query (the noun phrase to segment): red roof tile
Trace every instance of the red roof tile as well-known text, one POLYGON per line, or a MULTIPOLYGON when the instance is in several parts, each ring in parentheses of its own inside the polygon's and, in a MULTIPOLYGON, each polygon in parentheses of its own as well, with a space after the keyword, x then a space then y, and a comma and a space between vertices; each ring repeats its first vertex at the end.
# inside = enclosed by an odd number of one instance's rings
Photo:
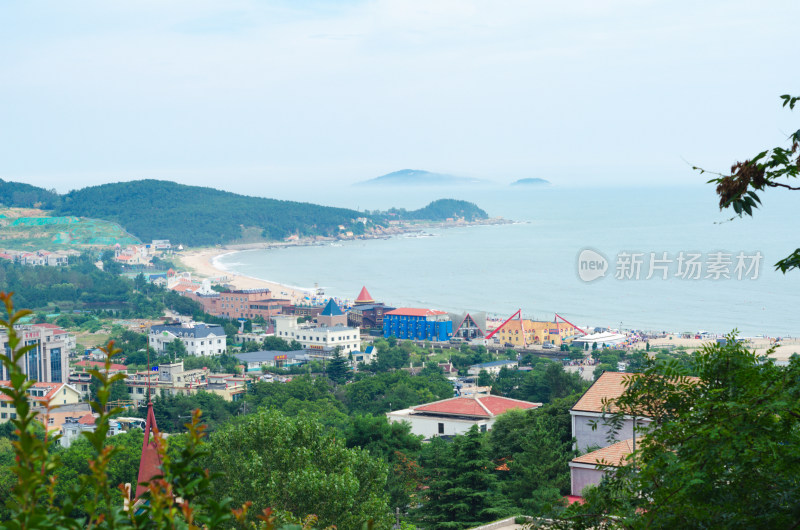
POLYGON ((374 302, 374 301, 370 294, 367 290, 365 286, 363 286, 362 289, 359 294, 355 301, 365 303, 370 302, 374 302))
POLYGON ((91 425, 95 424, 95 418, 91 413, 87 413, 82 417, 78 420, 78 423, 86 425, 91 425))
POLYGON ((536 408, 540 404, 496 396, 482 396, 480 397, 457 397, 413 407, 414 411, 453 415, 474 416, 488 418, 497 416, 513 408, 524 409, 536 408))
POLYGON ((398 308, 384 314, 388 315, 411 316, 427 316, 444 315, 447 313, 443 311, 419 308, 398 308))

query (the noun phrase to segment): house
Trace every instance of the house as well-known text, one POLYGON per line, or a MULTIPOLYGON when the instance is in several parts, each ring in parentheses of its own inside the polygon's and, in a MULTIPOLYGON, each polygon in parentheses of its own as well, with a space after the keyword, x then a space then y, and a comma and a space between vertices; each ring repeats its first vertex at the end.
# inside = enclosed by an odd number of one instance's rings
POLYGON ((608 439, 612 429, 604 419, 606 413, 613 413, 619 410, 612 405, 606 412, 604 408, 604 400, 612 401, 622 396, 626 388, 625 382, 628 378, 635 377, 635 374, 630 374, 606 371, 599 377, 570 410, 572 425, 572 435, 576 440, 577 451, 584 452, 592 448, 603 448, 614 442, 632 438, 634 434, 634 422, 638 429, 650 423, 650 419, 642 417, 625 416, 619 431, 613 439, 608 439))
MULTIPOLYGON (((77 403, 81 401, 80 393, 76 389, 64 383, 40 382, 34 382, 32 386, 27 390, 29 396, 28 400, 32 407, 43 407, 59 405, 68 405, 77 403)), ((17 413, 14 403, 8 395, 0 392, 0 423, 4 423, 12 419, 16 419, 17 413)), ((11 388, 11 382, 6 380, 1 380, 0 386, 8 388, 11 388)))
POLYGON ((370 364, 377 359, 377 351, 374 346, 370 345, 365 348, 365 351, 361 352, 362 351, 351 353, 352 360, 352 364, 355 366, 361 363, 366 364, 370 364))
POLYGON ((189 323, 187 324, 170 324, 151 326, 148 335, 148 343, 153 350, 159 353, 164 353, 168 344, 175 340, 181 340, 184 344, 189 355, 196 356, 204 356, 219 355, 226 352, 226 340, 227 336, 222 326, 199 323, 189 323))
POLYGON ((475 424, 482 431, 490 430, 497 417, 511 409, 531 409, 540 407, 542 403, 535 403, 497 396, 470 396, 468 397, 456 397, 387 413, 387 417, 390 422, 409 422, 412 434, 423 435, 427 439, 438 436, 451 436, 465 433, 475 424))
POLYGON ((68 416, 61 427, 61 437, 58 442, 63 447, 68 448, 74 440, 78 438, 84 432, 94 432, 96 428, 95 416, 91 413, 87 413, 81 416, 68 416))
POLYGON ((518 367, 518 361, 512 360, 499 360, 490 362, 477 364, 470 366, 468 370, 468 375, 479 375, 481 371, 485 371, 490 374, 498 374, 502 368, 513 369, 518 367))
MULTIPOLYGON (((617 442, 611 445, 575 458, 569 463, 571 479, 571 495, 579 497, 586 486, 599 484, 609 469, 624 466, 628 458, 635 448, 634 440, 632 438, 617 442)), ((637 442, 642 439, 638 437, 637 442)))
POLYGON ((245 367, 245 372, 261 372, 261 366, 282 368, 284 367, 301 365, 309 361, 309 354, 304 350, 295 350, 291 351, 259 351, 233 354, 245 367))

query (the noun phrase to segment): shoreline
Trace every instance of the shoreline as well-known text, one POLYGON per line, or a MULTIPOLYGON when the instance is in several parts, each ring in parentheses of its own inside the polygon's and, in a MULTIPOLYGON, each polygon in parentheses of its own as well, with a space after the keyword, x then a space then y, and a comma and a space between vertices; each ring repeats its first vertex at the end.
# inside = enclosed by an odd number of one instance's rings
POLYGON ((302 303, 306 296, 314 296, 315 288, 294 286, 236 273, 225 268, 218 261, 221 257, 238 252, 250 250, 265 250, 281 248, 323 245, 341 241, 387 239, 413 233, 418 233, 428 228, 463 228, 475 226, 511 224, 515 222, 499 218, 471 222, 423 222, 390 227, 377 233, 341 238, 322 236, 314 236, 288 241, 277 241, 229 244, 212 247, 199 247, 174 255, 181 265, 192 272, 192 276, 201 279, 217 280, 231 285, 236 289, 269 289, 276 298, 288 298, 295 304, 302 303))

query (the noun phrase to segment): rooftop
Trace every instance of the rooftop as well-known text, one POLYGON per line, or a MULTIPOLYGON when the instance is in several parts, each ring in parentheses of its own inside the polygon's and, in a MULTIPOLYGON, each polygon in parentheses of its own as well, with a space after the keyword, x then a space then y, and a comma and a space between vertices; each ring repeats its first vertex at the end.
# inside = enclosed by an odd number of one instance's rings
POLYGON ((363 286, 358 296, 355 301, 355 302, 359 304, 374 303, 374 300, 370 294, 367 290, 365 286, 363 286))
POLYGON ((322 316, 339 316, 344 314, 332 297, 328 302, 320 314, 322 316))
POLYGON ((456 397, 418 406, 411 409, 415 412, 462 416, 471 416, 485 418, 492 418, 512 409, 530 409, 539 407, 541 404, 497 396, 481 396, 477 397, 456 397))
POLYGON ((447 313, 443 311, 429 309, 419 308, 398 308, 384 314, 387 315, 410 316, 431 316, 446 315, 447 313))
MULTIPOLYGON (((626 391, 626 386, 625 382, 635 375, 634 374, 606 371, 599 377, 583 395, 573 407, 572 410, 579 411, 600 413, 604 412, 603 405, 603 399, 612 401, 620 397, 626 391)), ((608 412, 615 412, 619 410, 613 406, 608 409, 608 412)))
MULTIPOLYGON (((633 452, 633 439, 628 439, 575 458, 571 461, 577 463, 607 465, 617 467, 625 465, 625 461, 629 455, 633 452)), ((642 438, 637 438, 638 442, 642 438)))

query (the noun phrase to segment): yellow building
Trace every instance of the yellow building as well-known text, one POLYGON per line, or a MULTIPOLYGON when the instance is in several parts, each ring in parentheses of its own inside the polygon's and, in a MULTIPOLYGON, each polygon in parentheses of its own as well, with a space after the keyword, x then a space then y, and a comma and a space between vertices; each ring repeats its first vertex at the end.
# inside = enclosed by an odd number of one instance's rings
MULTIPOLYGON (((54 383, 36 382, 28 390, 29 397, 28 400, 32 407, 44 407, 49 404, 53 406, 60 405, 69 405, 81 402, 81 395, 76 389, 64 383, 54 383)), ((10 397, 5 394, 0 394, 0 423, 4 423, 11 419, 16 419, 16 410, 10 397)), ((0 381, 0 386, 11 387, 10 381, 0 381)))
POLYGON ((574 326, 565 322, 537 321, 524 319, 509 321, 495 336, 503 346, 509 344, 513 347, 522 348, 536 346, 549 343, 559 346, 567 339, 578 332, 574 326))

